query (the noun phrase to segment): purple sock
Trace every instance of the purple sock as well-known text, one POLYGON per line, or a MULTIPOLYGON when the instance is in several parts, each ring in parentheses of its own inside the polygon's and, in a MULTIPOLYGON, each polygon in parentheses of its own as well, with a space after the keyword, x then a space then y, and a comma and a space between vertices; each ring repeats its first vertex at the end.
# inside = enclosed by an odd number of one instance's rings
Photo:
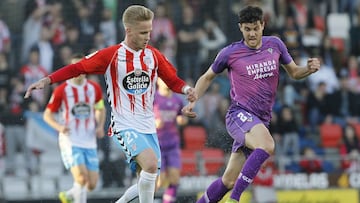
POLYGON ((163 198, 163 203, 174 203, 176 200, 177 188, 179 187, 176 185, 169 185, 169 187, 164 191, 163 198))
POLYGON ((221 177, 216 180, 210 185, 202 196, 197 202, 198 203, 216 203, 220 201, 223 197, 230 189, 227 188, 223 183, 221 177))
POLYGON ((251 183, 261 167, 261 166, 266 160, 270 155, 265 151, 263 149, 257 148, 250 155, 245 162, 242 170, 236 182, 230 197, 232 199, 239 201, 240 197, 242 193, 248 186, 251 183))

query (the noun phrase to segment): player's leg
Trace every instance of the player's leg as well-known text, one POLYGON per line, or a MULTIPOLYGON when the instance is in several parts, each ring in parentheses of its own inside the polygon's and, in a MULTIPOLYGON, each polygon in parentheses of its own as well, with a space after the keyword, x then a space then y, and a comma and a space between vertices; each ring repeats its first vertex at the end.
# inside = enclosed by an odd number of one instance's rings
POLYGON ((139 196, 138 191, 138 186, 139 185, 135 184, 131 186, 125 191, 125 193, 114 203, 128 203, 132 201, 138 197, 139 196))
POLYGON ((163 203, 174 203, 176 202, 177 192, 180 180, 181 158, 181 153, 180 146, 179 144, 174 147, 168 150, 163 150, 161 153, 163 158, 162 161, 162 166, 161 170, 165 169, 167 176, 166 182, 167 186, 163 194, 163 203))
POLYGON ((160 173, 157 179, 157 184, 156 188, 158 189, 162 188, 163 189, 167 188, 168 184, 168 173, 167 175, 168 163, 169 159, 167 151, 169 150, 161 149, 161 162, 160 173))
POLYGON ((127 158, 127 162, 129 163, 132 170, 136 170, 136 166, 139 166, 141 170, 138 177, 137 189, 138 189, 140 203, 149 202, 153 202, 156 184, 156 178, 157 178, 161 162, 160 155, 160 148, 158 142, 156 134, 146 134, 140 133, 134 130, 126 130, 115 134, 116 141, 124 152, 127 158))
POLYGON ((166 171, 161 171, 158 178, 157 177, 157 181, 156 188, 158 189, 162 188, 165 189, 168 185, 169 183, 167 173, 166 171))
MULTIPOLYGON (((130 148, 129 150, 125 144, 125 138, 124 140, 121 133, 115 133, 112 137, 115 142, 125 154, 126 156, 127 161, 130 165, 130 167, 132 171, 137 172, 138 176, 139 176, 140 171, 140 167, 138 166, 135 166, 136 164, 131 164, 134 162, 131 162, 132 158, 132 154, 136 153, 130 148), (134 166, 136 167, 131 167, 132 166, 134 166)), ((138 197, 139 196, 138 191, 138 186, 139 185, 135 184, 126 189, 126 190, 122 195, 115 203, 128 203, 132 201, 138 197)))
POLYGON ((180 169, 178 168, 173 167, 169 167, 167 171, 168 175, 168 185, 164 192, 163 197, 163 203, 174 203, 176 202, 177 192, 180 180, 180 169))
POLYGON ((88 175, 89 177, 88 172, 86 167, 83 163, 82 165, 75 166, 71 168, 71 172, 73 176, 74 180, 74 185, 72 189, 72 194, 74 201, 74 203, 86 203, 87 195, 87 191, 88 175))
POLYGON ((238 202, 242 193, 251 183, 255 177, 262 165, 269 157, 273 153, 275 145, 272 137, 269 131, 264 124, 257 124, 247 133, 245 135, 245 144, 247 148, 253 149, 253 151, 246 160, 230 196, 230 200, 227 202, 238 202))
POLYGON ((62 159, 66 169, 70 169, 74 182, 72 188, 68 190, 59 193, 59 197, 62 203, 68 203, 72 202, 77 203, 86 203, 86 192, 87 190, 86 185, 88 181, 88 173, 85 160, 86 149, 81 148, 77 147, 68 147, 72 144, 63 144, 68 138, 64 136, 60 136, 64 138, 60 139, 62 144, 60 146, 62 159))
POLYGON ((246 159, 243 152, 241 151, 237 151, 239 152, 235 152, 231 153, 227 166, 223 175, 223 176, 217 179, 213 182, 210 185, 199 200, 198 199, 197 203, 216 203, 220 201, 225 195, 226 193, 232 189, 241 170, 246 159))
POLYGON ((149 148, 147 149, 146 149, 142 152, 136 157, 136 160, 142 169, 140 173, 138 184, 139 196, 139 202, 142 203, 148 202, 151 203, 153 202, 156 184, 156 181, 158 173, 157 157, 153 149, 149 148))
POLYGON ((89 191, 91 191, 95 189, 99 178, 99 161, 96 149, 86 149, 85 156, 85 163, 88 176, 87 175, 87 180, 86 184, 88 192, 89 191))
MULTIPOLYGON (((73 150, 71 142, 69 136, 61 134, 60 133, 58 138, 59 140, 59 144, 61 155, 62 161, 66 170, 70 170, 74 165, 73 150)), ((73 189, 81 186, 79 185, 74 181, 73 184, 73 187, 66 191, 62 191, 58 194, 59 200, 60 198, 61 203, 72 203, 73 201, 73 189)), ((73 179, 74 180, 74 176, 72 173, 73 179)))
POLYGON ((89 176, 89 178, 88 176, 89 181, 87 185, 87 190, 90 191, 91 191, 95 189, 99 178, 99 171, 91 171, 89 170, 88 172, 89 176))

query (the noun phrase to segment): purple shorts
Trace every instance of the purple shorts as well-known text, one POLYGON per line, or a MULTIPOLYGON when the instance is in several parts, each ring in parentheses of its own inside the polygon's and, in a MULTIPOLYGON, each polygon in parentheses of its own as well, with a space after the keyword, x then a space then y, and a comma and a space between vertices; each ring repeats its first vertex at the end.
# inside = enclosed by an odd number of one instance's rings
POLYGON ((251 113, 239 107, 235 109, 229 110, 226 116, 226 127, 229 134, 234 140, 232 148, 232 152, 237 152, 239 149, 242 150, 246 157, 253 151, 249 148, 245 146, 245 134, 251 130, 255 125, 260 124, 265 124, 258 117, 251 113))
POLYGON ((180 169, 181 167, 181 157, 180 159, 181 153, 180 146, 175 147, 167 148, 165 149, 161 148, 161 171, 165 171, 169 168, 176 168, 180 169))

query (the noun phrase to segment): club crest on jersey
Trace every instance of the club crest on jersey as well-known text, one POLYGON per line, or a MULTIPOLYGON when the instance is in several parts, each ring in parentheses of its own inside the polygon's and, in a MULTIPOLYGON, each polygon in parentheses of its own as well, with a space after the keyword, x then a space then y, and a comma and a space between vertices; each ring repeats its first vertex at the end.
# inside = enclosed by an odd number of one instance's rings
POLYGON ((125 76, 123 80, 123 86, 128 93, 134 95, 140 95, 144 93, 149 89, 150 83, 150 78, 148 74, 140 69, 137 69, 125 76))
POLYGON ((138 77, 141 76, 142 70, 141 69, 137 69, 134 71, 134 75, 138 77))
POLYGON ((90 117, 90 109, 91 109, 89 105, 90 104, 88 104, 84 102, 80 102, 76 104, 75 104, 73 108, 71 110, 72 116, 73 114, 75 118, 80 119, 86 119, 90 117))

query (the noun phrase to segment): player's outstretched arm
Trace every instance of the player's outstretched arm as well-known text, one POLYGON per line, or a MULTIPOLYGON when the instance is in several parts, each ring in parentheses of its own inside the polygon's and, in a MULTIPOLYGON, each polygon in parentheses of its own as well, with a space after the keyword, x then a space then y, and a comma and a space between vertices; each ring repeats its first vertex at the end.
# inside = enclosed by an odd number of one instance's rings
POLYGON ((43 89, 48 85, 51 83, 51 79, 49 77, 45 77, 41 79, 36 82, 33 83, 27 88, 24 98, 29 98, 31 94, 32 91, 38 89, 43 89))
POLYGON ((316 72, 320 69, 321 63, 320 65, 320 60, 317 58, 309 58, 305 67, 301 67, 297 65, 296 65, 294 61, 291 61, 289 64, 285 65, 284 66, 287 72, 291 78, 298 80, 302 79, 316 72))

